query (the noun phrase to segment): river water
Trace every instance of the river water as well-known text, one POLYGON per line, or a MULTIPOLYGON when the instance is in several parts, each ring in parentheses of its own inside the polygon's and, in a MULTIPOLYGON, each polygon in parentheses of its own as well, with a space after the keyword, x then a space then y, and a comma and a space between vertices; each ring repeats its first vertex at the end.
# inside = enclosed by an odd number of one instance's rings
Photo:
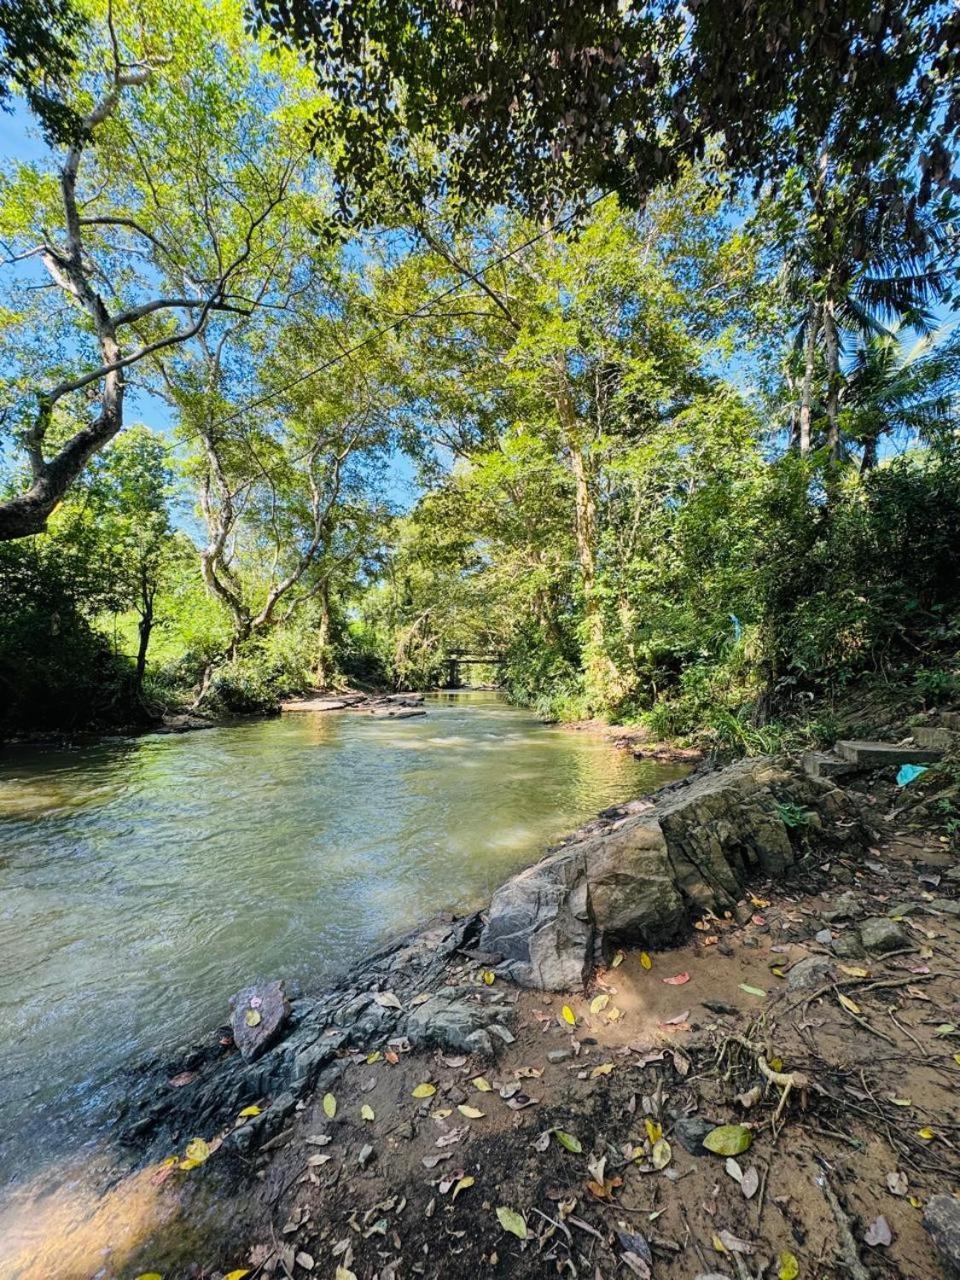
POLYGON ((199 1037, 226 1019, 228 995, 258 976, 285 976, 309 986, 356 961, 387 937, 443 908, 474 907, 514 871, 534 860, 546 845, 608 805, 642 793, 686 772, 682 766, 642 763, 598 737, 547 726, 487 693, 430 699, 427 717, 389 721, 348 713, 304 713, 179 736, 153 735, 68 748, 12 748, 0 757, 0 1118, 0 1183, 103 1126, 112 1101, 103 1083, 118 1066, 199 1037))

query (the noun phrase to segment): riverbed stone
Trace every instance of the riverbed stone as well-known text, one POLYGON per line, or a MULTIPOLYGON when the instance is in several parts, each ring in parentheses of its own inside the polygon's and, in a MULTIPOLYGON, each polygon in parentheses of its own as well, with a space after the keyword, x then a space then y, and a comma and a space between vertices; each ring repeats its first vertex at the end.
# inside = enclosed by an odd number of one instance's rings
POLYGON ((946 1275, 953 1280, 960 1280, 960 1197, 948 1194, 937 1194, 930 1198, 924 1210, 923 1224, 930 1235, 936 1249, 946 1275))
POLYGON ((909 941, 905 933, 895 921, 885 917, 872 917, 862 922, 860 929, 860 939, 865 949, 876 954, 881 954, 908 946, 909 941))
POLYGON ((514 1016, 514 1011, 477 1002, 473 992, 447 987, 440 989, 431 999, 410 1011, 402 1022, 402 1030, 414 1048, 435 1049, 464 1053, 479 1053, 488 1057, 495 1057, 495 1038, 503 1040, 514 1038, 503 1023, 514 1016))
POLYGON ((285 992, 284 980, 274 980, 254 983, 231 997, 229 1004, 231 1012, 231 1026, 234 1042, 246 1062, 253 1062, 277 1042, 290 1015, 290 1004, 285 992))
POLYGON ((795 991, 816 989, 834 980, 837 974, 828 956, 811 955, 801 960, 789 970, 787 977, 787 989, 795 991))

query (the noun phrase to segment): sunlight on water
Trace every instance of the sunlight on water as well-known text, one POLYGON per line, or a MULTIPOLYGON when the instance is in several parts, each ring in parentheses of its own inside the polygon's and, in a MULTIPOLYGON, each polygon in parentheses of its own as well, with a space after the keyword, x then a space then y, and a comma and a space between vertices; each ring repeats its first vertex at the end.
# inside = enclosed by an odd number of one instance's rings
POLYGON ((601 739, 540 724, 489 694, 436 699, 427 716, 386 723, 362 715, 306 713, 181 736, 151 736, 64 749, 15 748, 0 757, 0 1111, 24 1119, 0 1126, 0 1183, 98 1131, 113 1101, 102 1082, 118 1067, 161 1049, 191 1041, 226 1019, 228 995, 258 975, 296 978, 308 986, 348 966, 385 938, 441 908, 471 908, 553 841, 604 807, 641 793, 685 772, 681 767, 639 762, 601 739))

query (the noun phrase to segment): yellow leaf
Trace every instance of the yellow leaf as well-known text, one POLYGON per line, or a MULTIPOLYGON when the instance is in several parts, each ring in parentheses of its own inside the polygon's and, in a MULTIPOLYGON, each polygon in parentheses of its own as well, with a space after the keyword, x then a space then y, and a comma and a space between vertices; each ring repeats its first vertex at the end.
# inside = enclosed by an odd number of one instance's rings
POLYGON ((848 976, 855 978, 866 978, 870 976, 868 969, 860 966, 849 966, 840 964, 838 967, 840 971, 848 976))
POLYGON ((750 899, 753 906, 759 909, 767 908, 771 903, 767 900, 756 896, 750 893, 750 899))
POLYGON ((799 1264, 797 1259, 793 1254, 788 1251, 784 1251, 779 1256, 779 1263, 778 1280, 796 1280, 799 1274, 799 1264))
POLYGON ((607 1012, 607 1017, 609 1021, 617 1021, 623 1016, 621 1010, 617 1007, 611 1007, 607 1012))
POLYGON ((439 1120, 449 1117, 452 1113, 452 1108, 441 1108, 430 1113, 432 1117, 439 1120))
POLYGON ((648 1117, 646 1117, 644 1123, 648 1139, 651 1144, 656 1143, 662 1136, 662 1129, 660 1125, 648 1117))
POLYGON ((252 1105, 245 1108, 238 1113, 238 1118, 254 1117, 261 1114, 261 1107, 254 1105, 252 1105))
POLYGON ((563 1005, 561 1012, 561 1016, 569 1025, 574 1026, 576 1025, 576 1017, 572 1009, 567 1005, 563 1005))
POLYGON ((436 1092, 436 1086, 428 1082, 420 1084, 413 1089, 411 1097, 421 1099, 433 1096, 436 1092))
POLYGON ((643 951, 640 954, 640 962, 643 969, 648 970, 652 969, 652 960, 650 956, 647 952, 643 951))
POLYGON ((361 1118, 365 1121, 371 1122, 375 1120, 375 1114, 373 1108, 368 1105, 370 1104, 364 1104, 361 1108, 361 1118))
POLYGON ((525 1221, 520 1214, 506 1206, 497 1207, 496 1214, 502 1228, 510 1232, 522 1241, 527 1239, 527 1230, 525 1221))
POLYGON ((331 1119, 335 1117, 337 1109, 337 1103, 335 1097, 330 1093, 326 1093, 322 1101, 323 1110, 326 1116, 331 1119))
POLYGON ((590 1005, 590 1010, 591 1014, 597 1014, 603 1011, 609 1002, 609 994, 603 993, 596 996, 592 1001, 590 1005))
POLYGON ((912 1106, 912 1100, 908 1098, 904 1098, 893 1095, 888 1095, 888 1101, 897 1106, 906 1108, 912 1106))
POLYGON ((779 965, 771 967, 771 973, 775 976, 782 979, 786 977, 784 970, 779 965))
POLYGON ((594 1067, 590 1074, 590 1078, 593 1079, 603 1076, 609 1075, 614 1070, 614 1063, 610 1062, 605 1062, 594 1067))
POLYGON ((918 1197, 911 1194, 908 1198, 908 1202, 916 1209, 921 1209, 923 1206, 923 1201, 918 1197))
POLYGON ((455 1200, 459 1193, 471 1187, 475 1184, 475 1179, 471 1176, 460 1177, 453 1190, 452 1200, 455 1200))
POLYGON ((616 968, 622 964, 625 957, 623 950, 617 950, 612 959, 611 963, 611 967, 616 968))
POLYGON ((958 1052, 953 1055, 954 1059, 958 1066, 960 1066, 960 1052, 958 1052))
POLYGON ((480 1076, 473 1079, 471 1083, 478 1091, 485 1092, 492 1092, 492 1087, 484 1077, 480 1076))
POLYGON ((243 1280, 243 1278, 251 1274, 250 1269, 238 1269, 230 1272, 224 1276, 224 1280, 243 1280))
POLYGON ((651 1156, 651 1162, 655 1170, 662 1170, 670 1163, 672 1152, 670 1145, 666 1140, 661 1138, 653 1144, 651 1156))
POLYGON ((475 1119, 484 1118, 486 1113, 478 1109, 465 1104, 461 1104, 456 1108, 462 1115, 469 1119, 475 1119))
POLYGON ((931 1141, 936 1135, 934 1130, 929 1127, 925 1127, 918 1130, 918 1136, 925 1141, 931 1141))
POLYGON ((782 1073, 784 1064, 782 1058, 776 1057, 769 1060, 768 1064, 771 1070, 782 1073))
POLYGON ((335 1274, 335 1280, 357 1280, 356 1274, 348 1268, 338 1265, 335 1274))
POLYGON ((371 1065, 381 1060, 382 1056, 381 1051, 375 1051, 366 1056, 366 1064, 371 1065))
POLYGON ((163 1280, 162 1274, 155 1272, 149 1272, 147 1273, 142 1273, 135 1278, 135 1280, 163 1280))
POLYGON ((198 1165, 206 1161, 209 1157, 211 1153, 210 1149, 206 1141, 201 1138, 195 1138, 188 1143, 185 1149, 185 1155, 186 1159, 193 1162, 198 1165))
POLYGON ((494 984, 496 976, 492 970, 483 970, 481 976, 484 983, 489 986, 494 984))
POLYGON ((712 1238, 712 1247, 719 1253, 726 1253, 727 1251, 725 1246, 719 1236, 715 1235, 712 1238))
POLYGON ((853 1014, 858 1015, 862 1012, 857 1003, 841 992, 838 992, 838 998, 840 1005, 853 1014))
POLYGON ((262 1016, 258 1010, 252 1009, 248 1009, 245 1013, 244 1018, 245 1024, 252 1028, 258 1026, 262 1020, 262 1016))

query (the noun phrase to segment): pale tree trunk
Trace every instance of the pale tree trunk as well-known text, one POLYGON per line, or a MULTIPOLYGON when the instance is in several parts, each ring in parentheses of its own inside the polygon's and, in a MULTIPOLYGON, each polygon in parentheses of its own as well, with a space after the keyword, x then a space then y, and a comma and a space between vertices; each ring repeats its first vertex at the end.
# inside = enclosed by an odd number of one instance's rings
POLYGON ((816 348, 816 339, 818 327, 818 310, 815 303, 811 302, 807 314, 804 337, 804 366, 799 421, 799 450, 802 457, 810 452, 811 442, 812 395, 816 348))
POLYGON ((827 440, 831 464, 838 462, 841 455, 841 446, 839 424, 839 403, 841 384, 841 377, 839 363, 839 342, 835 314, 835 304, 831 298, 824 303, 823 316, 824 341, 827 371, 827 386, 825 404, 825 411, 827 422, 827 440))
POLYGON ((317 636, 316 682, 319 688, 328 688, 333 672, 332 672, 329 649, 331 630, 331 616, 329 586, 329 580, 324 578, 318 594, 320 614, 317 636))

